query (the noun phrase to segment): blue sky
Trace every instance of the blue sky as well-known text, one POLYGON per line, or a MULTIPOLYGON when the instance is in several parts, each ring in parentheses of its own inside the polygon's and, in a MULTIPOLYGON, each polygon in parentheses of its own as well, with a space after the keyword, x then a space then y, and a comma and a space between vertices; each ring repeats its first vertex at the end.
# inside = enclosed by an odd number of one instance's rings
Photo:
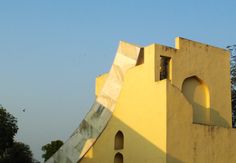
POLYGON ((225 1, 221 0, 200 0, 196 1, 188 0, 172 1, 168 0, 162 1, 157 0, 133 1, 122 0, 116 1, 69 0, 71 1, 53 0, 10 0, 2 1, 0 3, 0 103, 11 113, 18 118, 19 131, 16 139, 30 145, 36 159, 41 160, 41 146, 55 139, 61 139, 65 141, 77 126, 88 111, 94 99, 94 87, 95 77, 109 70, 113 60, 119 41, 123 40, 144 46, 154 43, 158 43, 174 47, 174 38, 179 36, 224 48, 228 45, 236 44, 236 1, 231 0, 225 1), (26 112, 21 111, 26 108, 26 112))

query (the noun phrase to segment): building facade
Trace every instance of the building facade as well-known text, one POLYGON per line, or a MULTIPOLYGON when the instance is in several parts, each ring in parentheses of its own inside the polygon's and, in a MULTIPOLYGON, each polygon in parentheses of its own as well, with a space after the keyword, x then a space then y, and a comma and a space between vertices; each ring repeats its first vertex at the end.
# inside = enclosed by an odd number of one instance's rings
POLYGON ((223 49, 178 37, 175 41, 175 48, 155 44, 145 47, 141 47, 123 42, 120 43, 114 62, 109 72, 96 78, 96 101, 80 126, 72 135, 65 144, 48 162, 69 162, 92 163, 203 163, 232 163, 236 162, 236 130, 232 128, 231 100, 230 87, 230 56, 229 52, 223 49))

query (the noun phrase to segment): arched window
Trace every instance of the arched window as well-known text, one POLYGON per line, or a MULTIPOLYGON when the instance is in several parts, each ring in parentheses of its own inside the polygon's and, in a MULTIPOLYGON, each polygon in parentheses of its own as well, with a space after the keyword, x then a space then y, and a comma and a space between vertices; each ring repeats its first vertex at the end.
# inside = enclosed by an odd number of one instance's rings
POLYGON ((124 136, 122 132, 120 131, 118 131, 115 136, 115 140, 114 147, 115 150, 119 150, 124 148, 124 136))
POLYGON ((193 108, 193 122, 195 123, 210 124, 210 95, 208 87, 204 82, 197 77, 195 76, 191 76, 193 77, 186 78, 183 83, 182 87, 182 91, 187 100, 189 101, 193 108))
POLYGON ((123 155, 122 154, 118 152, 118 154, 117 152, 114 158, 114 163, 123 163, 123 155))

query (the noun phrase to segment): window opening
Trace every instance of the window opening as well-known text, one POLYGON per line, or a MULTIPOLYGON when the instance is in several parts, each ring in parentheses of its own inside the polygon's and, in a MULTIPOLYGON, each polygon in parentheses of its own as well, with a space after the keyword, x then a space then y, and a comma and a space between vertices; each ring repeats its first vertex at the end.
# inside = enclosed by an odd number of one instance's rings
POLYGON ((161 56, 160 57, 160 80, 167 79, 169 79, 169 71, 170 67, 169 69, 170 58, 169 57, 161 56))
POLYGON ((115 136, 115 150, 123 149, 124 147, 124 136, 122 132, 120 131, 118 131, 115 136))
POLYGON ((123 155, 122 154, 118 152, 115 156, 114 161, 114 163, 123 163, 123 155))

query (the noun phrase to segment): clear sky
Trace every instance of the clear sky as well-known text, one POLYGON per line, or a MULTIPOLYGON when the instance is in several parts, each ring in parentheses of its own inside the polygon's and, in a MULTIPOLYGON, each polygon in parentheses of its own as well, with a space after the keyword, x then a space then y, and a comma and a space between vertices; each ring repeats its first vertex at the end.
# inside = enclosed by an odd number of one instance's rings
POLYGON ((144 46, 154 43, 158 43, 174 47, 174 37, 179 36, 224 48, 228 45, 236 44, 236 0, 165 0, 161 1, 157 0, 133 0, 101 0, 97 1, 93 0, 8 0, 0 0, 0 103, 18 119, 19 130, 16 139, 30 145, 36 159, 41 160, 41 146, 53 140, 60 139, 65 141, 79 124, 89 109, 94 99, 94 84, 96 76, 108 71, 112 63, 119 41, 123 40, 144 46))

